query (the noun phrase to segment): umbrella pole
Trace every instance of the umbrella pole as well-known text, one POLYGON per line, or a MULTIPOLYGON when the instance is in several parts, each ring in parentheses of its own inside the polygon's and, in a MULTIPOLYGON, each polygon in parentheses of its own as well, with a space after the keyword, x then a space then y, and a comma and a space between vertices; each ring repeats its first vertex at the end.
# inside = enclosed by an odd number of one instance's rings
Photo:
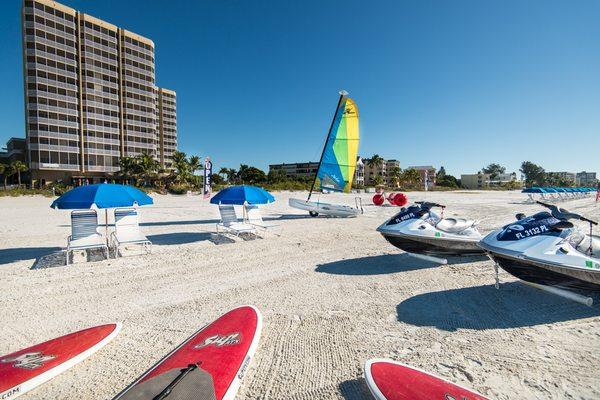
POLYGON ((108 238, 108 209, 105 209, 105 232, 107 245, 107 247, 109 243, 108 238))

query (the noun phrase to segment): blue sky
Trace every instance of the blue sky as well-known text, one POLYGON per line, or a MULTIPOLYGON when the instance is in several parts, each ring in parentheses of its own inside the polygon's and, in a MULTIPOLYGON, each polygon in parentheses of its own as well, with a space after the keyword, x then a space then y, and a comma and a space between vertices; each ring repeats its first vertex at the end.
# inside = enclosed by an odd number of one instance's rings
MULTIPOLYGON (((162 1, 123 0, 85 1, 63 0, 62 3, 150 38, 156 43, 156 84, 178 91, 179 150, 213 158, 216 166, 238 167, 241 162, 267 168, 269 163, 318 160, 340 89, 347 89, 360 107, 362 140, 359 154, 399 159, 402 166, 432 164, 454 174, 474 172, 490 162, 499 162, 514 171, 524 159, 539 163, 548 170, 600 171, 600 1, 410 1, 368 2, 357 0, 331 1, 162 1)), ((0 142, 11 136, 24 136, 20 18, 20 1, 11 0, 0 15, 0 49, 3 57, 0 66, 4 92, 0 99, 0 142)))

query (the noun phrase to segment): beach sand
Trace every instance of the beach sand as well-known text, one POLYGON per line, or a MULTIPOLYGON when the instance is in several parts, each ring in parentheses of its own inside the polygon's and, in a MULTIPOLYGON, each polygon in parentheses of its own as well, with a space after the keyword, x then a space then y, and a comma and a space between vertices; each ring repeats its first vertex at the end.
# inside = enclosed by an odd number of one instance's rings
MULTIPOLYGON (((392 207, 365 206, 365 215, 352 219, 309 218, 305 213, 288 207, 288 197, 304 198, 306 193, 274 193, 278 202, 262 208, 268 219, 282 226, 282 237, 271 235, 256 240, 226 239, 213 235, 219 211, 200 196, 154 196, 156 205, 141 209, 142 230, 154 244, 153 255, 136 255, 134 250, 124 258, 87 262, 78 254, 73 265, 63 266, 65 241, 70 232, 69 212, 49 209, 51 199, 40 197, 0 198, 0 278, 2 293, 0 304, 0 355, 92 325, 120 321, 124 329, 111 343, 90 358, 21 398, 28 399, 109 399, 197 329, 237 305, 252 304, 262 310, 264 325, 259 348, 238 394, 237 399, 370 399, 362 377, 364 361, 373 357, 388 357, 426 370, 498 399, 600 398, 600 306, 587 307, 525 286, 506 273, 501 273, 502 288, 494 289, 493 263, 486 259, 449 258, 449 265, 440 266, 406 256, 385 241, 374 229, 399 209, 392 207)), ((447 204, 446 214, 481 219, 480 229, 484 234, 512 220, 516 212, 533 213, 541 207, 521 204, 525 195, 514 192, 407 193, 410 200, 429 200, 447 204)), ((562 206, 600 220, 600 208, 590 199, 563 202, 562 206)), ((322 201, 354 204, 353 195, 319 195, 322 201)), ((371 195, 363 195, 364 202, 371 204, 371 195)))

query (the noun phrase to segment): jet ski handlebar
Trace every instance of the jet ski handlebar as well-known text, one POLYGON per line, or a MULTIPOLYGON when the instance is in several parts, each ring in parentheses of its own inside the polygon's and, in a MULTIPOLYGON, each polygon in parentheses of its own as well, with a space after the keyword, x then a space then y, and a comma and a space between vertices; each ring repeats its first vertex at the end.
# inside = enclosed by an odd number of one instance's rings
POLYGON ((447 206, 437 203, 422 201, 415 201, 415 203, 420 205, 422 208, 429 209, 433 207, 445 208, 447 206))
POLYGON ((551 210, 552 216, 558 219, 564 220, 575 219, 587 222, 593 225, 598 225, 598 222, 589 219, 579 214, 570 212, 566 210, 553 205, 538 201, 537 203, 551 210))

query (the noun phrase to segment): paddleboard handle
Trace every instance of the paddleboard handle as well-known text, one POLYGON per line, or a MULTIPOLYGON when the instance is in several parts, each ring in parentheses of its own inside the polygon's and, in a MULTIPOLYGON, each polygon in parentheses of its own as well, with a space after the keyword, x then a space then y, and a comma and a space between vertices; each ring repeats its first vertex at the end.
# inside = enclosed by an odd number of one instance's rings
POLYGON ((153 400, 162 400, 169 396, 174 388, 191 372, 198 368, 198 364, 189 364, 187 368, 183 369, 180 373, 163 391, 153 398, 153 400))

